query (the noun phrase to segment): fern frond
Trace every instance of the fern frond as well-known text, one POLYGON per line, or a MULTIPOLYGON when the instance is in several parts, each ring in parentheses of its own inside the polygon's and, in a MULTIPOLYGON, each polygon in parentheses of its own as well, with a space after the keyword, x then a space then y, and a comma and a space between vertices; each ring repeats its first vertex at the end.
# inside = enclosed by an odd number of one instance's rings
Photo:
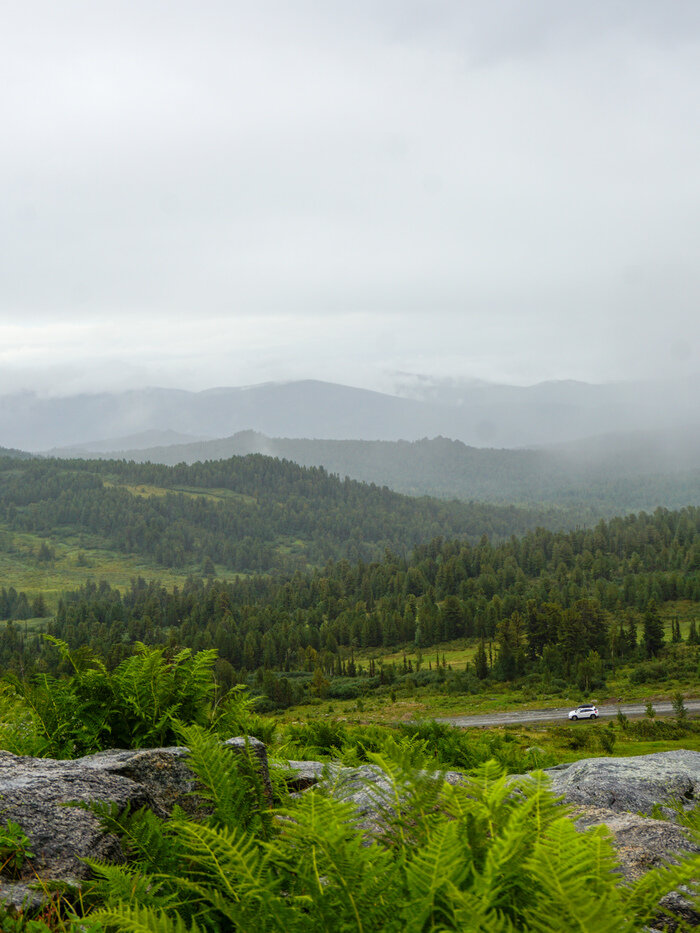
POLYGON ((211 806, 211 821, 215 824, 231 828, 236 827, 251 828, 256 824, 265 835, 269 835, 269 818, 265 812, 264 795, 256 763, 250 759, 247 763, 240 754, 222 745, 218 737, 195 725, 187 726, 180 723, 175 727, 189 750, 188 762, 199 783, 197 795, 211 806))
POLYGON ((422 931, 430 920, 431 928, 440 923, 450 926, 454 918, 452 892, 461 886, 469 871, 469 862, 465 858, 462 844, 458 836, 459 828, 455 822, 442 822, 432 832, 428 844, 418 849, 407 863, 405 869, 405 880, 410 906, 403 912, 407 931, 422 931))
MULTIPOLYGON (((119 835, 126 853, 136 863, 153 871, 168 871, 174 869, 180 856, 176 841, 167 834, 168 824, 164 823, 149 809, 144 807, 132 813, 127 810, 121 812, 117 804, 101 802, 92 802, 86 806, 98 817, 105 831, 119 835)), ((181 812, 177 807, 173 814, 173 818, 177 818, 181 812)))
MULTIPOLYGON (((397 745, 391 750, 395 757, 389 757, 382 753, 368 753, 367 758, 382 772, 382 781, 367 788, 384 826, 383 839, 388 844, 416 845, 426 841, 430 823, 434 818, 444 779, 440 772, 424 770, 417 771, 413 764, 415 750, 409 745, 405 746, 397 745)), ((342 793, 342 787, 335 790, 342 793)), ((339 778, 342 782, 342 771, 339 778)))
POLYGON ((283 818, 281 832, 284 839, 295 845, 321 838, 325 839, 329 833, 341 840, 348 840, 356 837, 359 833, 358 826, 359 818, 353 805, 349 802, 327 796, 316 789, 312 789, 296 800, 288 807, 276 809, 277 815, 283 818))
POLYGON ((368 846, 356 825, 357 818, 351 803, 332 799, 311 790, 296 805, 277 812, 283 817, 281 834, 274 846, 267 846, 271 860, 283 878, 283 884, 294 902, 302 904, 313 920, 307 928, 325 930, 400 930, 398 904, 402 902, 399 863, 395 853, 376 845, 368 846))
POLYGON ((103 923, 108 930, 114 930, 118 933, 204 933, 204 928, 198 926, 193 919, 189 925, 176 913, 150 907, 142 907, 120 904, 113 907, 100 909, 89 914, 89 919, 103 923))
POLYGON ((263 898, 269 895, 271 883, 267 866, 268 860, 255 839, 238 830, 224 827, 213 827, 185 820, 172 821, 168 833, 177 838, 187 862, 189 874, 192 878, 214 883, 231 899, 238 900, 244 897, 263 898))
MULTIPOLYGON (((507 808, 500 806, 500 787, 497 793, 499 813, 499 822, 491 821, 491 842, 478 874, 478 887, 483 893, 490 910, 498 910, 515 919, 531 902, 536 894, 536 887, 528 870, 528 864, 533 852, 553 825, 559 825, 563 823, 575 833, 572 823, 563 817, 556 819, 552 811, 551 795, 538 788, 529 790, 529 796, 515 799, 511 797, 507 808)), ((606 871, 613 866, 606 866, 606 871)))
POLYGON ((91 894, 95 894, 107 904, 124 903, 135 905, 165 907, 168 897, 162 894, 163 882, 136 867, 115 864, 96 859, 87 858, 83 859, 96 876, 91 883, 91 894))
POLYGON ((531 928, 539 933, 564 929, 586 933, 622 933, 640 926, 630 927, 623 907, 622 888, 615 883, 613 871, 617 864, 608 832, 602 828, 586 833, 577 832, 573 823, 564 817, 553 823, 537 842, 524 867, 531 881, 535 899, 526 905, 522 915, 531 928))

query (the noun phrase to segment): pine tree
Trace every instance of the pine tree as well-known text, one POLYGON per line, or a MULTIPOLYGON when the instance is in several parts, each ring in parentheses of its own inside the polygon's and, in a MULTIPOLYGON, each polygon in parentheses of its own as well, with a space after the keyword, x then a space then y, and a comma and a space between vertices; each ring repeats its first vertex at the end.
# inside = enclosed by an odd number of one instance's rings
POLYGON ((485 679, 488 674, 489 667, 485 647, 484 640, 481 639, 475 656, 474 663, 476 676, 481 680, 485 679))
POLYGON ((651 599, 647 605, 644 617, 644 629, 643 640, 647 657, 653 657, 657 655, 663 646, 664 642, 664 636, 663 625, 660 618, 655 600, 651 599))

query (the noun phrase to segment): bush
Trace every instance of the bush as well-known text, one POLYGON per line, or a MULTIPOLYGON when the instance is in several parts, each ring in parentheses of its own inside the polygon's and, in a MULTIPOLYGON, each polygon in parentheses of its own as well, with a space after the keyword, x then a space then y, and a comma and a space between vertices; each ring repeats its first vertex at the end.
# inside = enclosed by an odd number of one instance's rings
POLYGON ((682 724, 673 721, 644 718, 639 720, 630 721, 627 732, 629 736, 647 741, 660 740, 677 740, 683 738, 692 724, 682 724))
POLYGON ((447 691, 452 693, 477 694, 481 692, 482 686, 476 675, 472 670, 450 673, 447 678, 446 687, 447 691))
POLYGON ((574 728, 570 726, 557 726, 552 728, 551 732, 557 742, 567 748, 574 750, 579 750, 588 746, 589 742, 589 729, 584 729, 574 728))
POLYGON ((416 724, 401 724, 398 728, 400 734, 422 742, 438 767, 469 771, 489 760, 495 760, 507 773, 523 773, 533 766, 533 760, 543 767, 554 763, 553 756, 540 752, 539 756, 535 753, 522 748, 517 735, 477 730, 460 730, 446 724, 429 721, 416 724))
POLYGON ((672 703, 675 717, 679 723, 685 722, 687 719, 687 710, 684 703, 684 698, 682 692, 676 692, 673 697, 672 703))
POLYGON ((315 720, 306 723, 292 724, 288 725, 285 730, 285 737, 296 745, 307 758, 312 759, 316 757, 339 757, 344 746, 348 741, 348 729, 344 724, 334 720, 315 720))
POLYGON ((331 680, 328 692, 328 697, 333 699, 346 700, 357 699, 363 691, 364 685, 359 678, 344 678, 336 677, 331 680))
POLYGON ((667 662, 659 660, 644 662, 631 670, 629 676, 630 683, 635 684, 649 683, 662 681, 670 677, 674 672, 670 671, 667 662))
POLYGON ((613 753, 616 741, 616 737, 613 722, 611 721, 606 728, 599 731, 598 736, 602 750, 607 754, 612 755, 613 753))

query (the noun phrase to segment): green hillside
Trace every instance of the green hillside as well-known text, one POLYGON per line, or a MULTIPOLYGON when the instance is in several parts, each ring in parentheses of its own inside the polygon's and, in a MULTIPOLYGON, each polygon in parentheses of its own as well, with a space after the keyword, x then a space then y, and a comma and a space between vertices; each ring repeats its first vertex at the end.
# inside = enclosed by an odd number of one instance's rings
POLYGON ((434 536, 457 537, 476 542, 485 534, 498 541, 540 526, 563 528, 577 517, 559 510, 531 510, 406 497, 377 486, 339 479, 320 468, 306 468, 257 454, 221 461, 171 467, 113 461, 0 459, 0 564, 4 578, 17 589, 27 585, 32 592, 41 591, 41 579, 52 592, 83 580, 87 571, 118 585, 138 575, 165 576, 167 583, 194 573, 229 575, 240 573, 290 573, 323 564, 330 559, 375 560, 388 549, 401 553, 434 536))
POLYGON ((461 442, 441 437, 416 441, 382 441, 270 438, 250 430, 217 440, 120 452, 125 458, 171 465, 260 453, 308 466, 322 466, 330 473, 381 485, 411 496, 425 495, 495 503, 514 503, 529 507, 570 507, 596 518, 659 507, 676 508, 700 503, 700 451, 693 431, 635 433, 593 439, 559 447, 536 449, 498 449, 470 447, 461 442))

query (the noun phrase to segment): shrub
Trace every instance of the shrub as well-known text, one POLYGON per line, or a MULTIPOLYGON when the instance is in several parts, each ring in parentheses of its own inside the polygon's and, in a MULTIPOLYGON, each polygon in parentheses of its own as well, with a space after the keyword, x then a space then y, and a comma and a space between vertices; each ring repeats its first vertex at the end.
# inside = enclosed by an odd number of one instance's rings
POLYGON ((667 662, 659 660, 644 662, 631 670, 629 676, 630 683, 635 684, 649 683, 662 681, 671 676, 667 662))
POLYGON ((687 710, 685 706, 683 694, 680 691, 675 693, 672 699, 672 703, 675 717, 679 723, 685 722, 687 719, 687 710))
POLYGON ((335 699, 346 700, 356 699, 362 694, 363 685, 358 678, 340 678, 338 677, 331 680, 328 692, 328 697, 335 699))
POLYGON ((608 755, 612 755, 613 753, 616 741, 616 737, 613 722, 611 721, 606 728, 599 731, 598 736, 602 750, 608 755))

